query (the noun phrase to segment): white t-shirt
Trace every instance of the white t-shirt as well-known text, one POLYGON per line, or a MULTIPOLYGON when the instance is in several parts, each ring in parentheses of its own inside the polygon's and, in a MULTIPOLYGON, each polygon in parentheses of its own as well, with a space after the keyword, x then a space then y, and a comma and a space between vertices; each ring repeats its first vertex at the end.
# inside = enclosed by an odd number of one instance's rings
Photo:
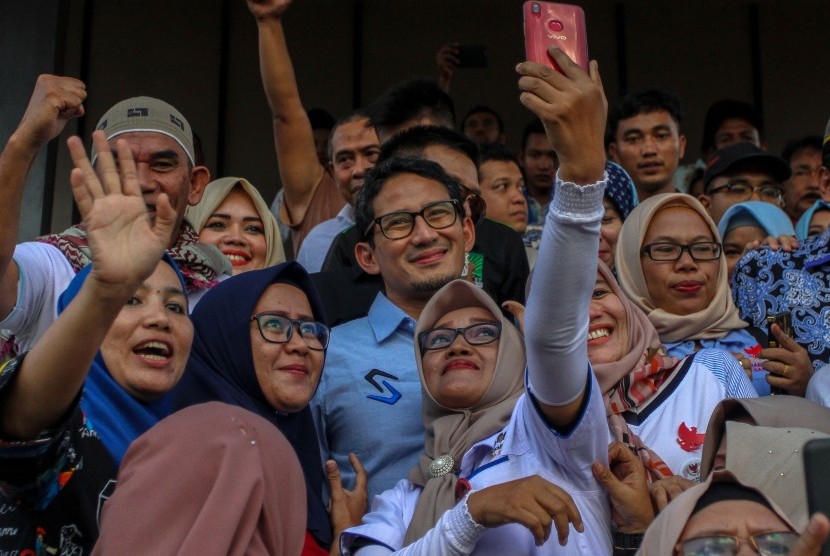
POLYGON ((721 350, 703 349, 694 354, 694 358, 688 366, 679 370, 682 376, 677 376, 667 388, 638 415, 624 414, 632 432, 641 438, 644 444, 661 457, 673 473, 695 481, 699 480, 700 466, 703 444, 703 436, 707 430, 709 419, 716 405, 725 398, 754 398, 758 396, 750 380, 732 355, 721 350))

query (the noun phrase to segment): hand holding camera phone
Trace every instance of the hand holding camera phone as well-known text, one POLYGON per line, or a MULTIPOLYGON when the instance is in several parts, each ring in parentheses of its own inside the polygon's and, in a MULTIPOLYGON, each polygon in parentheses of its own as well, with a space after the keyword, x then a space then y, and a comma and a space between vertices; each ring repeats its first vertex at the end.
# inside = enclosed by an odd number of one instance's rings
POLYGON ((575 62, 587 72, 589 61, 584 11, 579 6, 532 0, 528 0, 523 5, 525 46, 527 59, 551 67, 557 71, 562 72, 548 53, 548 46, 555 46, 561 49, 575 62))

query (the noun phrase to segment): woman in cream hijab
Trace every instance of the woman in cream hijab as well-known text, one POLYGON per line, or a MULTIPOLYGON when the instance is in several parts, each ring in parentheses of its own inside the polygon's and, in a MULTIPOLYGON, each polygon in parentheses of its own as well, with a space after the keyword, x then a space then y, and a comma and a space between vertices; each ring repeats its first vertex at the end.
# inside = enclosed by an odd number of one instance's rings
POLYGON ((617 246, 617 271, 620 285, 625 294, 648 316, 670 356, 681 357, 692 354, 703 348, 716 348, 732 353, 748 373, 752 372, 753 384, 760 395, 770 394, 769 385, 765 379, 767 372, 756 358, 761 349, 758 341, 747 329, 747 323, 740 319, 729 288, 726 262, 717 228, 702 205, 691 196, 677 193, 656 195, 639 204, 624 223, 617 246))
POLYGON ((244 178, 226 177, 209 183, 199 204, 188 208, 185 216, 197 232, 201 242, 214 245, 228 258, 233 268, 233 274, 270 267, 285 261, 285 256, 276 219, 256 188, 244 178))

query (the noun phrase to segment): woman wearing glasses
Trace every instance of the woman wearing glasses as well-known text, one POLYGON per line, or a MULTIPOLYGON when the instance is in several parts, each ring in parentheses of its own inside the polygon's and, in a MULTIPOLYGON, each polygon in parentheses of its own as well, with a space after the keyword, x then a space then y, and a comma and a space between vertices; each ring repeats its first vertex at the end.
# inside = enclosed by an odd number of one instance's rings
POLYGON ((759 395, 768 395, 771 387, 765 378, 767 373, 757 358, 761 349, 757 336, 739 316, 732 299, 728 281, 727 266, 717 228, 702 205, 695 198, 682 194, 663 194, 648 200, 636 208, 623 226, 617 248, 617 264, 619 283, 625 293, 647 316, 656 329, 661 341, 671 356, 682 357, 693 354, 703 348, 721 349, 733 354, 752 381, 759 395))
POLYGON ((345 501, 353 501, 357 522, 365 509, 365 474, 356 458, 351 459, 358 476, 354 494, 341 491, 336 467, 327 462, 329 475, 334 477, 332 519, 323 501, 324 472, 312 417, 308 405, 317 388, 323 368, 330 330, 321 322, 324 318, 322 307, 307 272, 298 263, 290 262, 262 270, 246 272, 225 281, 205 295, 192 315, 196 332, 193 348, 185 376, 177 390, 177 402, 180 407, 216 400, 245 408, 265 418, 283 433, 295 450, 303 469, 307 495, 307 535, 303 554, 324 554, 340 531, 352 523, 345 501))

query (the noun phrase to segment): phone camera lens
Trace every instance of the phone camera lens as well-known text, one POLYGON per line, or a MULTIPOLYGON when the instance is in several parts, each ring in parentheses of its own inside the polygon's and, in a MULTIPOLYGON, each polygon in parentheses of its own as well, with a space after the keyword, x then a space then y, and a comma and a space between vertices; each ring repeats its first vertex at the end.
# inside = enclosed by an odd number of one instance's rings
POLYGON ((561 21, 556 20, 552 20, 548 22, 549 29, 555 32, 558 32, 562 31, 564 27, 561 21))
POLYGON ((537 15, 541 13, 541 9, 540 5, 536 2, 532 3, 531 8, 532 13, 537 15))

